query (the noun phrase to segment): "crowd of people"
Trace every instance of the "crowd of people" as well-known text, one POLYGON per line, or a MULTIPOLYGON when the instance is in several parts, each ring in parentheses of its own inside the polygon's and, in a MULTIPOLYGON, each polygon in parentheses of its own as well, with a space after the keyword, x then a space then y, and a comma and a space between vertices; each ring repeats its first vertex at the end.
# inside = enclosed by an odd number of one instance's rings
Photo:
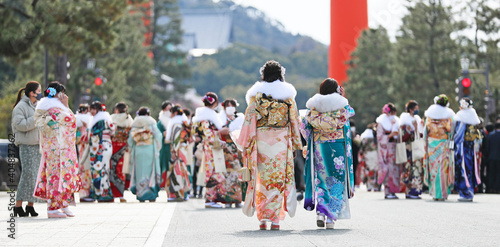
POLYGON ((80 203, 125 201, 124 190, 130 190, 140 202, 155 202, 163 188, 170 201, 182 202, 192 198, 205 198, 205 208, 240 207, 246 216, 257 214, 260 229, 265 230, 269 221, 271 230, 279 230, 279 225, 287 213, 292 217, 296 214, 297 199, 304 198, 304 209, 316 212, 317 227, 333 229, 336 220, 350 218, 349 199, 353 197, 356 186, 364 182, 369 191, 380 191, 383 184, 386 199, 398 199, 396 193, 405 193, 407 199, 419 199, 426 187, 434 200, 446 200, 451 191, 459 192, 459 201, 472 201, 477 185, 485 185, 487 192, 500 193, 500 118, 496 121, 495 129, 485 130, 479 127, 480 121, 473 107, 473 102, 467 98, 460 100, 460 111, 455 114, 448 106, 448 98, 444 95, 437 96, 432 106, 425 111, 425 121, 419 117, 419 104, 411 99, 406 105, 406 110, 398 119, 396 107, 391 103, 384 105, 380 116, 360 135, 355 135, 355 128, 350 120, 355 114, 346 97, 344 89, 334 79, 328 78, 322 82, 317 93, 306 102, 307 110, 299 111, 295 101, 296 91, 293 85, 285 81, 285 69, 277 61, 267 61, 260 70, 261 80, 252 85, 245 95, 247 106, 245 114, 237 112, 238 102, 231 98, 220 101, 216 93, 207 92, 202 99, 203 106, 196 109, 194 113, 178 104, 163 102, 157 122, 152 116, 149 107, 140 107, 132 118, 126 103, 120 102, 114 105, 111 116, 107 111, 106 106, 99 101, 80 105, 76 114, 69 108, 65 85, 52 81, 44 91, 38 82, 32 81, 19 91, 13 113, 12 124, 23 167, 14 214, 18 216, 38 216, 32 204, 39 199, 47 201, 49 218, 63 218, 76 216, 67 207, 75 202, 75 192, 79 193, 80 203), (303 165, 296 160, 301 154, 305 159, 303 165), (25 211, 22 206, 23 201, 29 201, 25 211))

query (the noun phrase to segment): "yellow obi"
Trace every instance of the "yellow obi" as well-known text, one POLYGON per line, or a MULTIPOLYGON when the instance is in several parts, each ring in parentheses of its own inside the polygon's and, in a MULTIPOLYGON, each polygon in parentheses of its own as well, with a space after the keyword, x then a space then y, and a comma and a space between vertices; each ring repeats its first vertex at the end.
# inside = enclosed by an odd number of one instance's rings
POLYGON ((474 141, 477 139, 481 139, 481 134, 477 128, 475 126, 471 125, 467 125, 467 127, 465 133, 464 140, 467 141, 474 141))
POLYGON ((336 111, 330 112, 324 112, 322 113, 312 109, 306 117, 308 122, 310 123, 314 130, 314 141, 325 141, 343 139, 344 137, 344 127, 348 120, 347 116, 348 112, 346 109, 341 109, 336 111))
POLYGON ((268 96, 262 93, 257 93, 255 100, 256 104, 257 120, 257 127, 284 127, 288 126, 289 122, 289 107, 291 106, 291 102, 288 102, 283 100, 273 99, 272 96, 268 96))
POLYGON ((153 142, 153 135, 151 129, 148 127, 144 127, 146 128, 133 128, 131 131, 132 138, 133 138, 136 143, 135 145, 139 146, 144 145, 151 145, 153 142))
POLYGON ((451 130, 451 119, 434 119, 428 118, 427 123, 427 133, 428 137, 434 138, 437 139, 448 139, 448 135, 451 130))

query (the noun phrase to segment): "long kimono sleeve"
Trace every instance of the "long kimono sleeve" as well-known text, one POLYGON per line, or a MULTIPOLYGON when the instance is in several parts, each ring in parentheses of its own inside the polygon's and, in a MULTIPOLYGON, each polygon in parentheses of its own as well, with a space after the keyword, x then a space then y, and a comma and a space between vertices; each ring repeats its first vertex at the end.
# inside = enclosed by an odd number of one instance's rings
POLYGON ((291 133, 290 137, 292 140, 292 149, 295 150, 301 150, 302 148, 302 144, 300 134, 300 120, 295 100, 291 100, 291 104, 289 110, 290 127, 291 133))
POLYGON ((428 136, 429 126, 428 126, 430 123, 429 118, 426 118, 424 126, 424 130, 425 150, 425 155, 423 161, 423 168, 424 172, 423 183, 427 186, 429 185, 430 179, 429 174, 430 176, 429 170, 428 172, 429 164, 428 144, 428 136))
POLYGON ((159 152, 160 148, 161 150, 163 137, 162 133, 156 125, 154 125, 152 126, 153 130, 154 143, 157 151, 159 152))

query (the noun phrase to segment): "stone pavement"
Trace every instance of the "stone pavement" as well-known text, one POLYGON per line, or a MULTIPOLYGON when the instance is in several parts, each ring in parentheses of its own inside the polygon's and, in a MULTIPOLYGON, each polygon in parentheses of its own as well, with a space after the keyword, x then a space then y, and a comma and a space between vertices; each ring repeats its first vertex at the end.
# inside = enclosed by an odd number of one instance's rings
MULTIPOLYGON (((32 218, 16 218, 15 239, 8 238, 9 214, 7 210, 10 196, 5 192, 0 193, 0 246, 215 246, 337 246, 500 246, 500 195, 482 194, 477 195, 473 203, 460 203, 456 201, 458 195, 451 195, 447 202, 435 202, 427 195, 423 195, 423 200, 383 200, 383 193, 368 192, 361 188, 350 202, 352 219, 346 220, 338 220, 334 230, 318 229, 315 222, 315 213, 303 210, 301 202, 294 218, 287 217, 281 224, 281 231, 259 231, 257 217, 247 217, 242 214, 241 209, 205 209, 203 199, 192 199, 187 202, 167 203, 164 191, 162 191, 156 203, 139 203, 130 192, 126 192, 127 203, 77 203, 77 207, 70 207, 77 217, 62 219, 47 219, 45 204, 39 203, 34 205, 40 216, 32 218)), ((402 199, 404 194, 397 194, 402 199)))

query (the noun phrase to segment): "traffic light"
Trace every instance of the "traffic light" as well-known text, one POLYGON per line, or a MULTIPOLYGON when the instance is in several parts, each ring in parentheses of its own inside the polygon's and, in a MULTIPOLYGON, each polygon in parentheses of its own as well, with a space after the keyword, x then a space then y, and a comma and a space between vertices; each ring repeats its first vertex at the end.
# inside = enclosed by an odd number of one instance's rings
POLYGON ((102 80, 100 76, 99 76, 95 78, 95 84, 96 86, 100 86, 102 84, 102 80))
POLYGON ((471 93, 471 88, 470 90, 471 85, 471 81, 470 78, 466 77, 463 77, 461 81, 461 85, 463 97, 469 97, 471 93))

